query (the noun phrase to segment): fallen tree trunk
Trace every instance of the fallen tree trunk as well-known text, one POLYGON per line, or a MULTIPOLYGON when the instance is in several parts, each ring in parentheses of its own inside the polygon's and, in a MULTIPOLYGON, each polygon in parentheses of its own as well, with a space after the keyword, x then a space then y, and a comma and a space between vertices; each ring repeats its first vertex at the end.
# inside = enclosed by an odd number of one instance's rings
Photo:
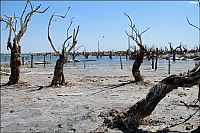
POLYGON ((153 111, 159 102, 170 92, 175 89, 179 87, 191 87, 195 85, 197 85, 198 81, 200 78, 200 64, 199 62, 198 66, 195 66, 196 70, 193 69, 185 75, 182 76, 178 75, 172 75, 164 79, 150 89, 148 93, 145 98, 139 101, 131 107, 126 111, 124 112, 120 112, 119 110, 113 109, 109 110, 108 112, 104 114, 100 114, 100 116, 104 117, 104 122, 106 126, 114 128, 132 128, 137 127, 140 121, 147 116, 149 116, 153 111))

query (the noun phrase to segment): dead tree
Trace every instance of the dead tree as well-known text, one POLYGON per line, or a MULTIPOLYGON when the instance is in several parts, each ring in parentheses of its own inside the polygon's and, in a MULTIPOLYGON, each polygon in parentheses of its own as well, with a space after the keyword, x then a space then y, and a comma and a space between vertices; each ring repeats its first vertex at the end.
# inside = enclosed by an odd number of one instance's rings
POLYGON ((65 18, 70 8, 69 6, 68 9, 64 16, 57 14, 54 13, 51 17, 49 21, 48 28, 48 39, 52 48, 55 52, 55 53, 59 55, 59 59, 56 61, 56 65, 55 67, 53 79, 50 86, 55 86, 55 87, 60 85, 64 85, 65 84, 65 80, 63 72, 63 67, 66 62, 67 62, 68 56, 71 51, 75 46, 77 43, 77 36, 79 31, 79 27, 78 25, 77 29, 74 29, 73 34, 73 36, 72 44, 68 43, 67 47, 66 44, 72 37, 68 35, 69 30, 73 22, 73 18, 72 18, 69 26, 67 30, 67 37, 65 41, 63 42, 62 47, 62 51, 60 52, 55 48, 52 40, 50 34, 50 28, 54 17, 56 17, 65 18))
POLYGON ((172 60, 175 61, 176 60, 175 56, 176 56, 177 49, 180 49, 181 53, 182 51, 182 47, 181 49, 182 46, 180 42, 180 45, 175 48, 172 47, 172 43, 170 42, 169 41, 170 46, 171 54, 173 54, 172 60))
POLYGON ((197 85, 198 81, 200 78, 200 61, 192 70, 184 74, 180 74, 183 76, 177 75, 172 75, 166 78, 165 78, 150 89, 146 96, 146 97, 139 101, 128 109, 127 111, 122 112, 118 110, 114 109, 112 109, 105 113, 101 113, 100 116, 104 117, 104 123, 107 127, 116 128, 133 128, 137 127, 141 120, 147 116, 149 116, 153 111, 161 100, 169 93, 175 89, 179 87, 191 87, 195 85, 197 85))
POLYGON ((9 28, 9 32, 7 44, 7 49, 9 50, 10 48, 11 52, 10 64, 11 70, 11 74, 8 81, 7 85, 16 84, 19 82, 20 68, 21 63, 20 59, 21 55, 21 49, 20 42, 22 38, 27 30, 28 25, 31 18, 35 13, 42 13, 46 12, 49 7, 42 11, 39 11, 41 5, 40 5, 35 8, 33 6, 29 0, 27 0, 25 7, 20 17, 13 15, 15 16, 9 16, 2 14, 1 15, 0 21, 5 23, 6 24, 6 28, 5 29, 9 28), (25 17, 24 17, 26 10, 29 5, 31 9, 32 10, 28 12, 25 17), (17 30, 17 25, 18 21, 20 24, 20 28, 21 29, 17 30), (11 36, 14 35, 14 37, 11 36), (13 43, 12 41, 13 39, 13 43))
POLYGON ((143 58, 146 51, 146 50, 143 45, 141 35, 142 37, 142 34, 146 32, 149 28, 148 28, 142 32, 140 33, 135 26, 135 24, 133 25, 131 18, 125 13, 123 14, 126 16, 127 16, 130 22, 131 34, 128 34, 126 31, 126 33, 139 47, 139 51, 138 51, 134 62, 132 68, 132 74, 135 79, 135 82, 143 81, 143 77, 142 77, 139 69, 141 65, 143 62, 143 58), (133 33, 134 31, 134 35, 133 33))
POLYGON ((89 54, 90 56, 89 51, 88 53, 86 48, 85 47, 83 51, 83 57, 84 55, 85 59, 88 59, 89 54))

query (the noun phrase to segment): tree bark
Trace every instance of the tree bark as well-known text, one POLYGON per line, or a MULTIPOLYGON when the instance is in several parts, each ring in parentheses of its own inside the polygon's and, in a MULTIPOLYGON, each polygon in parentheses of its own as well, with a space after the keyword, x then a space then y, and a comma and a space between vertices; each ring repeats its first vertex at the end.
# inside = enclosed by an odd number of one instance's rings
POLYGON ((139 69, 142 63, 143 63, 143 59, 145 51, 144 47, 142 46, 141 46, 139 51, 136 57, 132 67, 132 74, 135 79, 135 82, 143 81, 143 77, 142 77, 139 69))
POLYGON ((63 72, 63 68, 65 61, 64 55, 60 55, 58 60, 57 60, 55 68, 54 73, 53 79, 50 86, 56 86, 54 87, 61 85, 65 85, 65 81, 63 72))
POLYGON ((117 128, 133 128, 137 127, 140 121, 147 116, 149 116, 153 111, 156 107, 159 102, 170 92, 175 89, 179 87, 191 87, 195 85, 197 85, 197 83, 200 78, 200 69, 196 69, 196 71, 194 72, 190 72, 185 76, 172 75, 164 79, 150 89, 148 93, 145 98, 139 101, 131 107, 126 111, 125 112, 121 112, 115 109, 110 110, 107 114, 101 115, 100 113, 100 116, 104 117, 104 122, 108 127, 117 128))
MULTIPOLYGON (((19 45, 15 44, 14 44, 12 48, 11 49, 11 56, 10 60, 11 74, 9 78, 9 80, 7 84, 9 85, 13 84, 17 84, 19 82, 20 72, 20 68, 21 62, 20 58, 21 54, 21 49, 19 45)), ((15 43, 15 41, 13 42, 15 43)))
POLYGON ((189 87, 186 85, 193 85, 197 84, 198 79, 200 78, 200 73, 199 75, 192 77, 187 78, 178 76, 176 75, 172 75, 164 79, 160 82, 150 89, 146 97, 146 98, 143 99, 139 101, 131 107, 129 109, 124 115, 125 117, 123 121, 123 122, 125 126, 130 128, 131 127, 137 126, 137 125, 140 121, 142 119, 151 114, 157 105, 166 95, 167 94, 173 90, 179 87, 189 87))

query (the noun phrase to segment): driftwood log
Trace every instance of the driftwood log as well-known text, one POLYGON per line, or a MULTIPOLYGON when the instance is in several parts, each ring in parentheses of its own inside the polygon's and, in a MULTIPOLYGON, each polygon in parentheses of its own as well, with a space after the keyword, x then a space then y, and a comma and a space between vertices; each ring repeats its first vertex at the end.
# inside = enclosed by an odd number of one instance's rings
POLYGON ((166 78, 165 78, 150 89, 146 97, 139 101, 131 107, 126 111, 122 112, 113 108, 105 113, 101 113, 100 116, 104 118, 104 123, 107 127, 116 128, 133 128, 137 127, 140 121, 147 116, 149 116, 153 111, 159 102, 170 92, 179 87, 191 87, 195 85, 197 85, 198 81, 200 78, 200 61, 192 70, 184 74, 176 75, 172 75, 166 78))
POLYGON ((135 79, 135 82, 143 81, 143 77, 142 77, 139 69, 141 65, 143 62, 144 55, 146 51, 146 50, 143 45, 142 41, 142 37, 141 37, 143 33, 145 33, 148 29, 149 31, 149 28, 140 33, 135 26, 135 24, 133 25, 131 18, 125 13, 123 14, 126 16, 127 16, 130 22, 131 34, 128 34, 126 31, 126 33, 128 36, 130 38, 135 41, 135 42, 139 47, 139 51, 138 51, 134 62, 132 68, 132 74, 135 79))
POLYGON ((7 85, 16 84, 19 82, 20 69, 21 61, 20 59, 21 55, 21 50, 20 41, 27 30, 28 25, 31 18, 35 13, 44 13, 49 7, 42 11, 39 11, 41 5, 40 5, 35 8, 33 6, 29 0, 27 0, 25 7, 20 17, 14 15, 14 16, 1 15, 0 22, 4 22, 6 24, 6 28, 5 29, 9 28, 9 32, 7 45, 7 49, 10 49, 11 51, 10 65, 11 69, 11 74, 8 81, 7 85), (24 18, 24 15, 28 6, 32 7, 31 8, 31 11, 27 13, 27 14, 24 18), (17 22, 20 22, 20 27, 19 31, 17 31, 17 22), (14 35, 13 42, 12 41, 12 35, 14 35))

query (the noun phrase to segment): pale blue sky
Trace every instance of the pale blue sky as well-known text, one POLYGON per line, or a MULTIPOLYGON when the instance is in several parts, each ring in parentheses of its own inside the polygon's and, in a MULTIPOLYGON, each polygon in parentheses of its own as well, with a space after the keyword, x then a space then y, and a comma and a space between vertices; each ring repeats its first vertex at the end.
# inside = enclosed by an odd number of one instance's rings
MULTIPOLYGON (((27 32, 23 37, 21 41, 22 53, 35 52, 46 52, 53 51, 47 39, 47 27, 50 16, 54 13, 64 14, 68 6, 72 7, 66 19, 58 19, 53 23, 51 32, 54 43, 57 48, 63 43, 66 35, 66 30, 72 17, 75 17, 72 29, 80 25, 80 31, 78 37, 78 46, 83 45, 83 47, 78 51, 82 51, 85 46, 88 51, 97 51, 97 42, 100 41, 100 50, 127 50, 127 36, 124 31, 130 31, 128 18, 124 14, 125 11, 132 19, 132 20, 141 32, 150 26, 150 30, 143 34, 143 43, 149 46, 163 47, 168 45, 169 40, 175 47, 181 42, 188 47, 192 48, 198 44, 199 40, 199 35, 198 30, 188 25, 186 18, 187 16, 194 25, 199 25, 199 11, 198 6, 187 1, 123 1, 76 1, 72 2, 62 1, 31 1, 34 6, 41 4, 43 9, 50 5, 51 6, 47 12, 43 14, 35 14, 30 21, 27 32)), ((24 1, 1 1, 1 13, 4 14, 11 15, 15 14, 20 16, 26 2, 24 1)), ((1 32, 1 52, 9 53, 10 51, 6 50, 6 46, 8 34, 8 30, 1 32)), ((4 24, 1 24, 1 28, 3 28, 4 24)))

